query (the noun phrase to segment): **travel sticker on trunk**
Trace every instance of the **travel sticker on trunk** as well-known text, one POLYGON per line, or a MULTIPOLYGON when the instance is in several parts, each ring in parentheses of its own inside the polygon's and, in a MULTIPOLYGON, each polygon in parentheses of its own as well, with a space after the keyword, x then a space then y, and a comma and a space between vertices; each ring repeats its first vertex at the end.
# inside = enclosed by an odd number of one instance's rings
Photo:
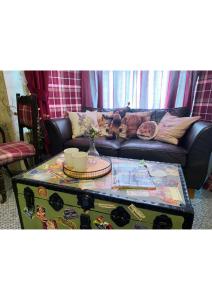
POLYGON ((67 220, 72 219, 80 217, 79 216, 76 211, 72 208, 67 208, 69 209, 65 209, 64 212, 64 219, 67 220))
POLYGON ((132 205, 128 206, 128 208, 133 215, 139 220, 141 221, 146 218, 146 217, 141 210, 138 209, 135 205, 131 204, 132 205))
POLYGON ((46 209, 44 207, 37 205, 36 208, 36 216, 41 222, 45 222, 47 221, 46 214, 46 209))
POLYGON ((51 219, 47 219, 46 214, 46 209, 44 207, 37 205, 36 210, 36 217, 41 221, 43 229, 58 229, 57 223, 56 221, 51 219))
POLYGON ((109 223, 104 221, 104 217, 102 216, 98 216, 100 217, 96 217, 96 218, 93 222, 96 226, 98 229, 112 229, 112 225, 109 223))
POLYGON ((70 220, 65 220, 64 218, 60 217, 58 217, 57 220, 58 223, 65 225, 71 229, 77 229, 77 227, 76 223, 70 220))
POLYGON ((57 222, 54 220, 50 220, 52 219, 48 220, 45 222, 43 222, 43 228, 46 229, 58 229, 57 222))
POLYGON ((96 202, 96 205, 100 208, 101 208, 105 209, 103 208, 108 209, 115 209, 116 207, 117 206, 111 203, 106 203, 96 202))
POLYGON ((23 211, 24 214, 31 219, 33 219, 35 210, 33 206, 32 208, 25 207, 23 211))
POLYGON ((39 196, 40 197, 44 199, 47 199, 48 197, 48 190, 45 188, 41 186, 37 188, 37 192, 39 196))

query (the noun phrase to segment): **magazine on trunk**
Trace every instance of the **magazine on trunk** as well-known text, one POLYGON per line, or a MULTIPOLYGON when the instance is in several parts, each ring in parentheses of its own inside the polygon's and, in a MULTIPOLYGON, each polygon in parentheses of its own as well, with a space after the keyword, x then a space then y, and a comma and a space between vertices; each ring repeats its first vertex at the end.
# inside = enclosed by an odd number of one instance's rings
POLYGON ((120 188, 131 189, 147 189, 152 190, 156 189, 156 187, 153 181, 152 177, 149 172, 145 165, 136 165, 136 164, 129 161, 129 163, 123 164, 124 163, 119 163, 117 162, 113 164, 112 171, 112 187, 122 189, 120 188))

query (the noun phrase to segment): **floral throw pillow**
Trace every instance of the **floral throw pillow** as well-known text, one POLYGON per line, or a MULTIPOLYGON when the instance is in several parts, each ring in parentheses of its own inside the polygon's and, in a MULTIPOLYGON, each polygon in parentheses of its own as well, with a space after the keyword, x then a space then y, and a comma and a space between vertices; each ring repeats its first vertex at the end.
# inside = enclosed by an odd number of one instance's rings
POLYGON ((97 111, 88 111, 87 109, 86 114, 86 115, 92 119, 95 127, 98 128, 99 127, 98 122, 98 115, 97 111))
POLYGON ((98 129, 97 114, 92 114, 93 112, 88 113, 76 112, 69 112, 69 116, 72 126, 72 138, 80 137, 81 136, 85 135, 89 127, 94 127, 98 129))
POLYGON ((137 137, 140 139, 149 140, 153 139, 156 135, 158 130, 158 126, 156 122, 154 121, 149 121, 142 123, 137 130, 137 137))

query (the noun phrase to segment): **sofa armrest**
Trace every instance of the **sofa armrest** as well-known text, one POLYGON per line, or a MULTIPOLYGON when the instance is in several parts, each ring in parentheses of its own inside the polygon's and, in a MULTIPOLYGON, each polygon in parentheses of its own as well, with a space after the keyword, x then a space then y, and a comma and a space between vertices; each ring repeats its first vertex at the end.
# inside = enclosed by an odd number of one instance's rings
POLYGON ((181 141, 180 145, 186 149, 188 154, 187 155, 186 165, 184 169, 184 173, 187 184, 188 187, 193 188, 199 189, 203 184, 206 178, 208 170, 208 166, 212 149, 212 123, 203 121, 198 121, 191 126, 181 141))
POLYGON ((53 156, 60 152, 63 151, 64 147, 64 143, 72 138, 72 130, 71 123, 69 118, 58 118, 54 119, 48 119, 44 121, 45 127, 48 135, 48 139, 50 144, 50 152, 53 156))

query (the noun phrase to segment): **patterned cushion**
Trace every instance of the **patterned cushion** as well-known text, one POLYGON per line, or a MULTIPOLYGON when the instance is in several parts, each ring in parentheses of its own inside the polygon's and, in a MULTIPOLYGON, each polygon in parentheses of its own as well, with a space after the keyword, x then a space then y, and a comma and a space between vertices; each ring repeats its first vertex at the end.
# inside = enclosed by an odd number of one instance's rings
POLYGON ((97 116, 98 124, 99 128, 100 136, 106 136, 108 135, 109 127, 112 121, 113 117, 113 113, 112 111, 110 112, 97 112, 97 116))
POLYGON ((32 128, 32 113, 31 106, 23 104, 19 104, 18 106, 19 116, 20 124, 32 128))
POLYGON ((158 126, 156 122, 152 121, 148 121, 143 123, 142 123, 137 130, 137 134, 138 138, 146 140, 150 140, 154 138, 156 135, 158 130, 158 126))
MULTIPOLYGON (((86 108, 92 111, 95 110, 97 111, 97 118, 99 129, 99 135, 108 137, 110 135, 109 133, 112 129, 113 116, 119 114, 122 120, 126 113, 130 111, 130 107, 128 106, 127 106, 123 108, 109 109, 102 109, 102 111, 100 111, 95 108, 86 108)), ((122 125, 120 126, 119 135, 121 137, 125 137, 126 134, 124 133, 126 125, 122 125)))
POLYGON ((82 136, 86 134, 87 129, 91 126, 95 127, 95 128, 99 129, 98 127, 97 116, 97 112, 69 112, 69 116, 72 126, 72 138, 74 138, 82 136))
POLYGON ((123 118, 122 123, 123 124, 127 126, 127 136, 128 138, 137 137, 137 130, 138 128, 141 124, 142 123, 150 120, 151 114, 151 112, 136 112, 134 113, 126 113, 125 117, 123 118))
POLYGON ((86 115, 93 120, 94 125, 97 129, 99 127, 97 117, 98 119, 98 115, 97 111, 86 111, 86 115))
POLYGON ((34 156, 35 154, 35 149, 33 145, 25 142, 19 141, 21 142, 13 142, 0 144, 0 166, 1 166, 14 161, 23 159, 27 157, 34 156))
POLYGON ((114 112, 110 111, 111 112, 98 112, 98 120, 100 136, 104 136, 108 138, 109 139, 123 138, 126 139, 127 137, 127 127, 126 125, 122 123, 122 117, 123 113, 122 111, 122 116, 119 111, 114 112))
POLYGON ((123 138, 126 139, 127 137, 127 127, 126 125, 122 123, 122 119, 120 114, 118 113, 120 112, 115 112, 113 115, 112 121, 107 129, 108 134, 108 138, 113 139, 123 138))

